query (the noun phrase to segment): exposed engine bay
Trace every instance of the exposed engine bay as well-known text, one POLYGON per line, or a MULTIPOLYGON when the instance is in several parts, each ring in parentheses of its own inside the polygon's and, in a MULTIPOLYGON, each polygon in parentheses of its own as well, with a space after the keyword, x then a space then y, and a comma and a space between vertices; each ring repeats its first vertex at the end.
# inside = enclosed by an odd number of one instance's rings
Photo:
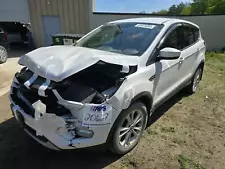
POLYGON ((31 79, 34 74, 30 70, 25 67, 18 73, 15 76, 19 83, 21 92, 25 94, 25 96, 27 92, 28 99, 31 103, 31 104, 40 99, 45 103, 46 103, 47 107, 51 107, 51 102, 55 102, 53 98, 49 99, 49 97, 52 97, 52 91, 53 89, 57 90, 63 99, 70 101, 85 103, 101 104, 111 97, 118 89, 123 82, 126 76, 136 71, 136 66, 130 67, 130 71, 127 73, 121 73, 122 66, 105 63, 100 61, 96 64, 77 73, 67 78, 60 82, 51 81, 47 87, 45 91, 45 96, 39 94, 38 97, 38 91, 41 86, 45 83, 46 79, 42 77, 38 76, 34 82, 27 88, 24 84, 30 79, 31 79), (37 94, 30 94, 35 93, 37 94))
POLYGON ((10 96, 12 105, 11 106, 15 116, 19 116, 17 120, 21 117, 24 121, 25 116, 28 120, 25 128, 33 132, 31 136, 39 139, 52 140, 52 137, 48 138, 49 133, 56 133, 67 140, 67 146, 75 144, 73 143, 78 137, 89 138, 95 133, 84 126, 102 125, 107 124, 112 119, 111 115, 112 107, 105 103, 109 99, 116 93, 128 74, 134 73, 137 70, 135 66, 129 68, 129 72, 125 73, 121 72, 123 67, 119 65, 115 65, 102 62, 98 62, 98 63, 75 74, 67 78, 60 82, 56 82, 52 81, 48 82, 44 89, 44 93, 41 89, 47 81, 45 78, 36 75, 26 67, 16 74, 11 88, 11 92, 10 96), (71 101, 75 103, 71 108, 59 103, 59 101, 54 92, 55 90, 65 101, 69 102, 71 101), (79 119, 79 114, 82 114, 83 117, 79 119), (98 106, 92 106, 94 105, 100 105, 98 106), (87 106, 80 106, 85 105, 87 106))

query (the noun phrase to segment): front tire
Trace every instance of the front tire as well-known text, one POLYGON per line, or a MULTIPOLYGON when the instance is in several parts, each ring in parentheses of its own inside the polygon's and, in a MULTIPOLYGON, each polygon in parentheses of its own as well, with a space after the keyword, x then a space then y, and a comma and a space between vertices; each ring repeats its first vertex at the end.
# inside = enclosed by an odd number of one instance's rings
POLYGON ((5 63, 7 61, 8 55, 6 49, 2 46, 0 46, 0 63, 5 63))
POLYGON ((121 155, 125 154, 132 150, 138 143, 145 129, 147 121, 148 115, 146 106, 142 103, 140 102, 136 102, 131 105, 128 109, 122 111, 121 113, 114 124, 109 136, 109 142, 110 150, 114 153, 121 155))

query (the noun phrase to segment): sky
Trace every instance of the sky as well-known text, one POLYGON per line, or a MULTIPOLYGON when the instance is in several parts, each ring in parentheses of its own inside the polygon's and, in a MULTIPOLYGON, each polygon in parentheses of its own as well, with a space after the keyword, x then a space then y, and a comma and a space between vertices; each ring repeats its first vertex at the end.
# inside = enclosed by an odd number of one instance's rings
POLYGON ((96 12, 114 12, 133 13, 138 13, 142 11, 145 11, 146 13, 150 13, 154 11, 158 11, 162 9, 167 9, 171 6, 175 4, 179 4, 181 2, 187 3, 185 2, 190 2, 193 0, 96 0, 96 12))

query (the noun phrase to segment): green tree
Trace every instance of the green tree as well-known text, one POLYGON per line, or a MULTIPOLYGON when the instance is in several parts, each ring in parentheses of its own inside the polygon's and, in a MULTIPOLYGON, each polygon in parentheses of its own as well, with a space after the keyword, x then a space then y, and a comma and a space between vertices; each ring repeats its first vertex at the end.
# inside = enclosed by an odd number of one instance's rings
POLYGON ((161 10, 158 12, 155 13, 158 14, 164 15, 168 14, 168 11, 166 10, 161 10))
POLYGON ((181 4, 178 4, 176 8, 177 8, 176 11, 177 15, 179 15, 184 11, 182 10, 186 7, 184 3, 179 3, 181 4))
POLYGON ((193 0, 193 3, 191 3, 191 13, 194 14, 205 14, 208 7, 208 4, 209 0, 193 0))
POLYGON ((177 13, 177 9, 176 5, 172 5, 169 9, 168 14, 171 15, 176 15, 177 13))
POLYGON ((167 10, 162 10, 158 12, 154 12, 154 14, 158 14, 179 15, 188 15, 192 14, 196 15, 201 14, 225 14, 225 0, 193 0, 193 2, 191 3, 186 3, 188 4, 181 3, 177 5, 173 5, 167 10))
POLYGON ((191 13, 191 6, 189 5, 190 6, 185 6, 182 11, 181 14, 182 15, 190 15, 191 13))
POLYGON ((206 11, 207 14, 225 14, 225 0, 210 0, 208 6, 209 6, 206 11))

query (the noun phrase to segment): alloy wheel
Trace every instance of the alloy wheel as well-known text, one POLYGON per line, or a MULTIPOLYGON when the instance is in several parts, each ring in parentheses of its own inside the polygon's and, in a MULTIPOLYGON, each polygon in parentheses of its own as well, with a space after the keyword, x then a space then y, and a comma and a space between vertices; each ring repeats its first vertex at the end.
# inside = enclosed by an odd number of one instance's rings
POLYGON ((198 69, 196 73, 195 74, 193 81, 193 83, 192 90, 195 91, 196 91, 199 86, 199 84, 201 80, 202 69, 198 69))
POLYGON ((121 146, 126 147, 132 146, 138 139, 140 137, 142 130, 144 126, 144 117, 141 110, 133 110, 133 111, 129 113, 125 119, 123 121, 121 126, 119 126, 119 132, 118 138, 119 136, 119 142, 121 146))
POLYGON ((0 48, 0 61, 5 61, 7 57, 7 54, 4 48, 0 48))

